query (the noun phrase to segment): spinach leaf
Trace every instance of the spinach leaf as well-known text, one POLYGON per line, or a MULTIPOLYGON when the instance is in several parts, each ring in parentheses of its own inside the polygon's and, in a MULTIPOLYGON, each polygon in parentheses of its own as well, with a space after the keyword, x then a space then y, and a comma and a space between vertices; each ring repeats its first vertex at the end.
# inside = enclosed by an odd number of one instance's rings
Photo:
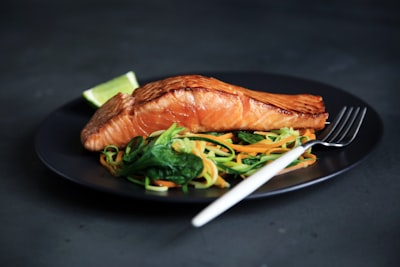
POLYGON ((160 179, 169 180, 179 184, 184 185, 194 178, 195 178, 203 171, 203 163, 200 157, 193 154, 175 151, 171 146, 173 137, 184 128, 177 128, 175 124, 159 136, 155 137, 151 137, 146 140, 142 137, 135 137, 128 145, 125 150, 122 168, 117 170, 117 174, 121 176, 136 175, 145 176, 151 179, 160 179))
POLYGON ((237 134, 238 138, 246 143, 253 144, 265 139, 263 135, 257 134, 252 133, 244 131, 239 131, 237 134))
POLYGON ((118 173, 119 175, 126 176, 130 174, 141 175, 149 177, 151 179, 163 179, 172 181, 179 184, 186 184, 201 173, 203 169, 203 163, 201 159, 195 155, 187 153, 181 153, 174 151, 171 147, 163 145, 155 145, 144 150, 137 159, 130 163, 125 163, 122 169, 118 173))

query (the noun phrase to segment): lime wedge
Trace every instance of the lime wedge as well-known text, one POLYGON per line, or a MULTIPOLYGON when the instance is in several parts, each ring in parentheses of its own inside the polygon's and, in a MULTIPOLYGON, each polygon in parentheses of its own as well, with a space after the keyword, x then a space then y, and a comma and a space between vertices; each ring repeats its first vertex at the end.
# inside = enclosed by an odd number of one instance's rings
POLYGON ((137 81, 135 73, 132 71, 127 72, 127 73, 95 86, 89 89, 85 90, 82 94, 85 99, 91 104, 97 108, 101 106, 107 101, 119 92, 124 93, 132 93, 135 89, 139 87, 138 81, 137 81))

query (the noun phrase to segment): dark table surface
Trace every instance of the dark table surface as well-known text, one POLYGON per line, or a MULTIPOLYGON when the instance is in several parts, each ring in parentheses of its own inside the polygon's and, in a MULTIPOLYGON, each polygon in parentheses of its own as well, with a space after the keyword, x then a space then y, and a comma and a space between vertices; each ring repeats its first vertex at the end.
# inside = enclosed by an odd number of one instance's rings
MULTIPOLYGON (((1 141, 0 234, 0 266, 202 266, 399 266, 400 232, 400 182, 398 124, 400 120, 399 89, 400 6, 397 1, 114 1, 17 1, 2 4, 0 22, 1 141), (64 179, 51 171, 39 160, 34 149, 34 137, 43 120, 56 109, 78 97, 84 89, 124 73, 133 69, 140 80, 179 73, 225 72, 260 72, 282 74, 319 81, 342 89, 371 105, 381 117, 384 127, 382 139, 374 151, 353 169, 318 185, 273 197, 242 202, 204 227, 197 229, 190 227, 190 220, 205 204, 165 203, 120 197, 84 187, 64 179)), ((363 129, 374 132, 380 129, 363 129)))

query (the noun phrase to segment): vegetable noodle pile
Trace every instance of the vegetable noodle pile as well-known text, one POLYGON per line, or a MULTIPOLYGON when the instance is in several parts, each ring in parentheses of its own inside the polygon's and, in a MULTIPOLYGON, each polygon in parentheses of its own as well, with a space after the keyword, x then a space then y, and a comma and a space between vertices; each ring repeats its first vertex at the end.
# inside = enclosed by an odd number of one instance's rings
MULTIPOLYGON (((239 131, 224 133, 191 133, 174 123, 168 130, 154 132, 147 138, 140 136, 134 137, 124 149, 111 145, 106 147, 100 155, 100 161, 114 176, 126 177, 129 181, 143 186, 146 190, 161 191, 166 191, 170 188, 180 187, 186 193, 189 186, 199 189, 208 188, 214 186, 227 189, 230 185, 226 178, 232 176, 244 179, 269 162, 277 158, 283 153, 311 139, 315 139, 314 130, 295 130, 291 128, 286 128, 265 132, 258 131, 254 132, 239 131)), ((310 149, 284 169, 281 173, 306 167, 316 162, 316 157, 310 149)))

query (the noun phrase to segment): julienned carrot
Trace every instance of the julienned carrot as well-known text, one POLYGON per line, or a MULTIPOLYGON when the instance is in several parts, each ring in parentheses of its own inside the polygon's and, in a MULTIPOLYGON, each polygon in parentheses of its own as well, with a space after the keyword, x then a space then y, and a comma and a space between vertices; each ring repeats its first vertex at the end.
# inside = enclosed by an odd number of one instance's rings
POLYGON ((288 137, 276 142, 271 142, 267 141, 265 142, 261 141, 257 143, 253 144, 246 145, 242 145, 227 143, 224 139, 219 136, 217 136, 206 134, 195 134, 195 136, 202 137, 217 141, 224 144, 224 145, 229 146, 238 152, 242 152, 253 153, 251 152, 260 153, 264 153, 266 152, 268 148, 279 147, 286 143, 294 141, 297 138, 294 136, 288 136, 288 137))
POLYGON ((100 154, 100 161, 101 165, 102 165, 108 169, 113 175, 116 175, 117 163, 121 162, 123 156, 123 152, 121 149, 116 155, 115 159, 112 160, 116 163, 114 164, 110 164, 112 163, 107 162, 107 157, 104 153, 100 154))
POLYGON ((313 154, 309 153, 305 153, 304 155, 303 153, 304 158, 308 159, 303 161, 302 161, 298 163, 297 164, 286 168, 282 170, 279 174, 287 173, 288 172, 299 169, 307 167, 315 163, 316 161, 316 156, 313 154))
POLYGON ((202 174, 197 178, 204 178, 204 181, 191 181, 190 183, 196 187, 194 188, 207 188, 212 186, 215 185, 218 175, 218 171, 217 167, 213 161, 211 159, 207 158, 205 153, 204 152, 205 146, 201 144, 205 143, 201 141, 191 141, 196 143, 192 152, 193 153, 202 159, 203 165, 204 165, 202 174))
POLYGON ((277 154, 281 154, 286 152, 290 150, 290 148, 274 147, 276 148, 271 148, 266 151, 265 154, 267 155, 275 153, 277 154))
POLYGON ((312 140, 316 138, 315 131, 312 129, 304 129, 300 131, 300 133, 301 135, 306 137, 310 140, 312 140))
POLYGON ((100 154, 100 162, 102 166, 106 167, 111 174, 115 175, 115 170, 114 166, 111 165, 106 162, 106 156, 104 154, 100 154))
POLYGON ((215 186, 221 188, 229 188, 230 186, 230 185, 225 179, 218 175, 217 179, 214 185, 215 186))
POLYGON ((163 180, 152 180, 152 182, 154 185, 167 187, 169 188, 180 187, 180 185, 175 183, 171 181, 163 180))
POLYGON ((229 132, 218 136, 219 138, 223 139, 227 140, 225 139, 229 139, 233 138, 234 134, 233 136, 233 132, 229 132))

